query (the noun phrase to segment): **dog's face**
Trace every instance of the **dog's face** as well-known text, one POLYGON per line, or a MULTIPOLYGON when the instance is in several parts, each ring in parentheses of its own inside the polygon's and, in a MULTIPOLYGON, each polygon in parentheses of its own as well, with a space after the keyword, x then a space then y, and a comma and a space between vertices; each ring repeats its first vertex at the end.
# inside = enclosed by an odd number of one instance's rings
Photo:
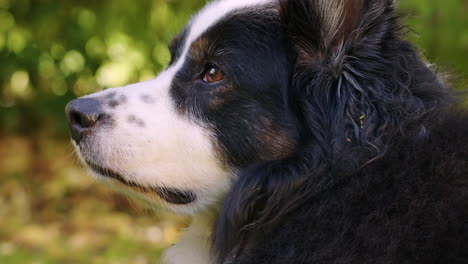
POLYGON ((276 4, 269 0, 224 0, 211 3, 195 16, 183 31, 174 40, 170 46, 172 57, 169 67, 153 80, 118 88, 109 89, 72 101, 66 108, 74 144, 80 157, 98 179, 110 183, 152 205, 161 204, 180 213, 193 213, 219 201, 229 188, 238 170, 258 162, 283 158, 295 151, 298 135, 296 121, 290 109, 287 96, 289 59, 276 4))

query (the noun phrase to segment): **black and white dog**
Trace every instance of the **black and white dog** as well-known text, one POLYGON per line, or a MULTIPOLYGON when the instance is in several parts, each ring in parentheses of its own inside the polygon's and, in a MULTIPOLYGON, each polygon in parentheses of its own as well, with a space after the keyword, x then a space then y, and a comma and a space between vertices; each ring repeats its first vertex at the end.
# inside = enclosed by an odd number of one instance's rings
POLYGON ((172 59, 168 68, 153 80, 103 91, 72 101, 66 109, 72 136, 78 155, 97 178, 120 189, 153 207, 161 205, 178 213, 194 215, 194 221, 180 241, 165 253, 165 264, 235 263, 244 264, 314 263, 438 263, 443 264, 468 263, 468 115, 457 107, 443 81, 421 59, 412 45, 405 40, 403 29, 395 13, 393 0, 219 0, 209 4, 195 16, 170 45, 172 59))

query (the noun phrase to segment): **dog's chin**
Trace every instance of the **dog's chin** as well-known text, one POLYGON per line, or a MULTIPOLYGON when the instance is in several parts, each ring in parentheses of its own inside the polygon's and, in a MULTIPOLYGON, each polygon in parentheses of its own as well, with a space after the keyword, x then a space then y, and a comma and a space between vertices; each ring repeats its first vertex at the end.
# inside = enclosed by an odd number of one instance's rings
POLYGON ((171 205, 187 205, 196 202, 196 195, 191 191, 185 190, 181 190, 174 188, 155 186, 147 186, 128 180, 121 174, 111 169, 102 167, 94 162, 87 160, 85 160, 86 165, 90 168, 92 172, 106 179, 110 180, 132 191, 140 193, 151 196, 157 195, 161 199, 165 202, 171 205))
MULTIPOLYGON (((197 197, 192 191, 160 186, 148 186, 137 183, 127 179, 120 173, 115 170, 101 166, 90 159, 86 158, 83 152, 82 147, 72 140, 72 144, 75 148, 77 154, 79 158, 99 179, 109 181, 115 186, 119 187, 127 193, 135 193, 140 195, 136 195, 141 197, 141 194, 145 197, 149 197, 151 198, 155 196, 166 203, 170 207, 187 205, 195 203, 197 197)), ((155 200, 154 198, 149 200, 155 200)))

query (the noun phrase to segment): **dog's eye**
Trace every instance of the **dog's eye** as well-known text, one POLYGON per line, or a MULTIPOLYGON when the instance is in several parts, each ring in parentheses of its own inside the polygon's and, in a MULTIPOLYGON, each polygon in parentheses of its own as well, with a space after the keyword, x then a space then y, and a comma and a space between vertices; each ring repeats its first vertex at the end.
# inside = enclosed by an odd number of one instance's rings
POLYGON ((203 77, 203 81, 209 83, 213 83, 218 82, 224 79, 224 74, 217 66, 211 65, 209 66, 208 66, 205 72, 203 77))

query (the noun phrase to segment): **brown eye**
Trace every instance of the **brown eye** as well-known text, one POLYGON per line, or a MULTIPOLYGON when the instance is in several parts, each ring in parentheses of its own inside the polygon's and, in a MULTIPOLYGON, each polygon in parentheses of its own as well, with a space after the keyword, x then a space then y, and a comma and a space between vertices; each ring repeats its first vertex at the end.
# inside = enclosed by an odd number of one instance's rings
POLYGON ((209 83, 213 83, 218 82, 224 79, 224 74, 218 67, 214 66, 209 66, 205 72, 204 74, 203 81, 209 83))

